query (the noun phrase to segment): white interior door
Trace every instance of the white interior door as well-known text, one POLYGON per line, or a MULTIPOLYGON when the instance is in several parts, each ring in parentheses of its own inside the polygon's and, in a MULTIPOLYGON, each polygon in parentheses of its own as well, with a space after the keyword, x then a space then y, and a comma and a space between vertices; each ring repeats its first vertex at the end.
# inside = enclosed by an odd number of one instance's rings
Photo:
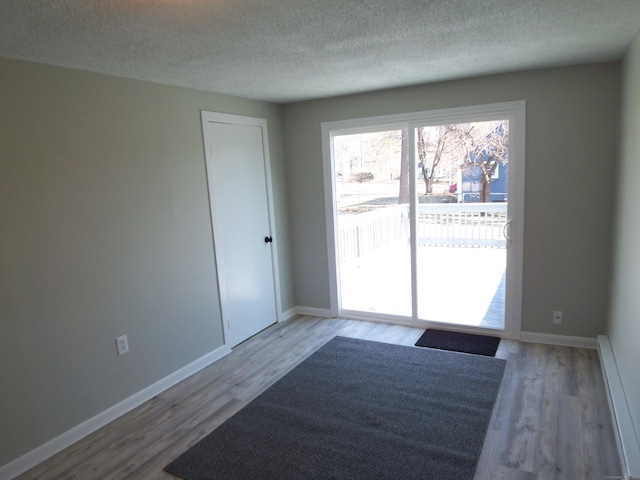
POLYGON ((273 238, 274 234, 270 224, 270 213, 266 161, 268 157, 266 139, 266 121, 255 119, 203 112, 203 128, 206 151, 206 162, 220 298, 226 345, 232 347, 252 336, 277 321, 274 273, 273 238))

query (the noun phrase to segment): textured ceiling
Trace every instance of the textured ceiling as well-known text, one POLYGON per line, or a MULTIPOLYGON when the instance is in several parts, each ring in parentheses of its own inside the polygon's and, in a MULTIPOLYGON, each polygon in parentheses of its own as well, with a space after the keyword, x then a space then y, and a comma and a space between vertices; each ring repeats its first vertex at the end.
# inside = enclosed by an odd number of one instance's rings
POLYGON ((640 0, 213 0, 0 0, 0 57, 20 59, 270 101, 287 102, 524 69, 619 60, 640 27, 640 0))

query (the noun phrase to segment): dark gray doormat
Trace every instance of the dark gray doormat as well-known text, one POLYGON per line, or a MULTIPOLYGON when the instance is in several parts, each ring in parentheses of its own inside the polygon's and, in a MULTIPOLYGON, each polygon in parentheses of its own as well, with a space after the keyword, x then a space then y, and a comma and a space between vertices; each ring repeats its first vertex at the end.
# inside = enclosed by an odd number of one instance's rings
POLYGON ((308 358, 210 434, 167 466, 165 470, 189 480, 242 479, 378 479, 383 480, 472 479, 480 453, 506 362, 500 359, 336 337, 308 358))
POLYGON ((427 329, 416 343, 416 346, 432 348, 481 355, 494 357, 500 342, 500 338, 491 336, 480 335, 456 332, 434 329, 427 329))

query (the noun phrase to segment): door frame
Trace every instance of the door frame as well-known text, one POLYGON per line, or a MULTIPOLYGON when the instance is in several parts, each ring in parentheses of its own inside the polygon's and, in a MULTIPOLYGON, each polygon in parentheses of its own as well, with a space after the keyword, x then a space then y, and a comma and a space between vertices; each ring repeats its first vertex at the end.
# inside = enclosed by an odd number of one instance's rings
MULTIPOLYGON (((282 322, 280 278, 278 255, 278 237, 276 227, 272 183, 271 168, 267 120, 262 118, 202 110, 201 115, 201 121, 205 166, 205 178, 206 178, 213 253, 216 262, 217 294, 220 303, 221 301, 220 281, 218 277, 214 227, 213 222, 213 213, 211 209, 211 203, 212 193, 207 170, 207 160, 210 155, 206 141, 207 135, 205 130, 208 123, 222 123, 226 124, 257 127, 261 129, 263 151, 268 221, 271 239, 271 261, 274 291, 275 318, 277 323, 282 322)), ((225 341, 229 336, 227 321, 225 322, 220 311, 225 341)))
MULTIPOLYGON (((341 316, 339 292, 339 262, 337 248, 337 222, 333 141, 334 131, 343 134, 353 134, 392 129, 409 129, 409 144, 414 138, 414 127, 451 123, 464 123, 505 118, 510 120, 509 155, 510 159, 509 172, 508 233, 510 238, 507 254, 505 297, 505 329, 494 332, 506 338, 519 339, 521 334, 522 312, 523 254, 525 191, 525 175, 526 105, 525 100, 490 104, 360 118, 356 119, 322 122, 321 126, 327 245, 329 264, 330 310, 333 317, 341 316)), ((412 297, 414 305, 412 317, 408 319, 385 315, 364 313, 354 318, 377 320, 422 328, 429 325, 443 325, 417 319, 415 266, 412 266, 412 297)), ((416 194, 415 169, 410 168, 412 196, 416 194)), ((484 329, 447 325, 447 328, 470 331, 484 329)), ((415 163, 415 149, 410 148, 411 162, 415 163)))

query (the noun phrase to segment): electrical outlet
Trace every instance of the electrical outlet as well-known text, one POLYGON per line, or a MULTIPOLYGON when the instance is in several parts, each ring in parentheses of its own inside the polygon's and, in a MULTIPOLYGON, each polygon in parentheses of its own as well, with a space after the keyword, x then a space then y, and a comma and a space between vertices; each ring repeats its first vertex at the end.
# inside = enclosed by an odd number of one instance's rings
POLYGON ((116 338, 117 351, 119 356, 124 354, 128 352, 129 350, 127 334, 116 338))
POLYGON ((561 311, 554 311, 553 314, 553 324, 557 325, 561 325, 563 322, 563 312, 561 311))

